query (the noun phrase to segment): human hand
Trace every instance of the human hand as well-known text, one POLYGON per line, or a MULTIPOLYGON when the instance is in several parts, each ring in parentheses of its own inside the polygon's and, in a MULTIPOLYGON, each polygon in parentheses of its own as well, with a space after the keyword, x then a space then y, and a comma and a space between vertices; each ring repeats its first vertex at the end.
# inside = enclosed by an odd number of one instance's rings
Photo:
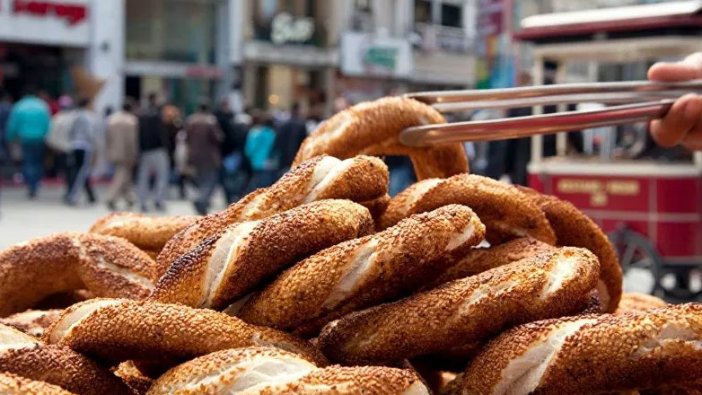
MULTIPOLYGON (((660 146, 669 147, 679 144, 693 150, 702 150, 702 97, 691 93, 683 96, 676 101, 664 118, 652 121, 650 129, 653 138, 660 146)), ((687 56, 683 61, 673 63, 661 62, 654 64, 648 71, 648 78, 653 81, 676 82, 702 78, 702 51, 687 56)))

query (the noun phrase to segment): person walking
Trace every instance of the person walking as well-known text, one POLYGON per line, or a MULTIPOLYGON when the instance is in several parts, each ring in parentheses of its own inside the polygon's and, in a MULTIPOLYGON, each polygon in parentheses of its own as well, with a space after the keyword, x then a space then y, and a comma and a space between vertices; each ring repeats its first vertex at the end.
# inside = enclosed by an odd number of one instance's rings
POLYGON ((115 210, 118 199, 123 198, 130 209, 134 205, 135 199, 133 188, 133 171, 138 158, 138 119, 133 113, 133 106, 130 100, 126 100, 121 110, 111 115, 107 121, 105 140, 107 160, 114 165, 114 172, 111 183, 106 196, 106 203, 109 210, 115 210))
POLYGON ((280 175, 288 171, 302 142, 307 136, 307 129, 305 121, 301 114, 299 103, 294 103, 290 112, 290 116, 281 126, 275 143, 278 145, 279 155, 280 175))
POLYGON ((70 133, 76 118, 76 113, 73 101, 70 96, 64 95, 59 98, 59 111, 51 118, 51 128, 45 140, 48 147, 54 152, 55 164, 57 172, 63 174, 65 185, 64 201, 68 199, 70 187, 70 182, 68 174, 68 159, 71 149, 70 133))
POLYGON ((19 140, 22 154, 22 172, 24 181, 28 188, 28 195, 31 200, 36 197, 43 174, 43 163, 45 146, 44 141, 50 127, 50 114, 48 106, 30 90, 21 100, 14 105, 8 119, 6 135, 7 141, 19 140))
POLYGON ((247 135, 244 152, 252 168, 252 176, 247 189, 249 192, 256 189, 270 186, 275 180, 277 172, 277 164, 275 152, 275 147, 276 133, 272 126, 272 122, 271 117, 259 110, 254 112, 253 119, 254 125, 247 135))
POLYGON ((156 93, 151 93, 148 97, 148 104, 143 110, 138 120, 140 154, 139 159, 137 181, 137 189, 142 213, 148 211, 147 201, 151 193, 150 178, 154 175, 154 208, 159 211, 165 211, 164 203, 169 174, 169 166, 168 145, 165 133, 161 110, 158 105, 156 93))
POLYGON ((218 182, 221 163, 220 149, 224 136, 218 125, 216 117, 211 113, 208 105, 204 103, 198 107, 198 111, 187 118, 185 125, 186 139, 188 146, 189 164, 193 167, 198 190, 198 195, 194 203, 195 210, 201 215, 207 214, 210 204, 210 200, 218 182))
POLYGON ((6 135, 8 120, 13 106, 12 103, 12 99, 10 95, 6 93, 0 88, 0 181, 5 175, 5 167, 10 161, 10 156, 7 150, 7 142, 6 135))
POLYGON ((247 129, 246 125, 236 121, 236 118, 230 108, 228 98, 221 101, 218 109, 215 113, 219 126, 224 135, 224 140, 221 146, 222 162, 222 169, 221 180, 226 199, 228 204, 232 203, 240 199, 244 193, 250 177, 250 168, 243 152, 247 133, 247 129))
POLYGON ((79 100, 78 107, 76 111, 75 119, 70 130, 70 146, 71 150, 68 159, 69 187, 69 192, 66 199, 67 205, 76 205, 78 202, 80 190, 84 189, 90 203, 96 203, 96 198, 91 184, 90 175, 97 146, 97 134, 98 122, 96 114, 90 108, 91 103, 90 99, 84 98, 79 100))

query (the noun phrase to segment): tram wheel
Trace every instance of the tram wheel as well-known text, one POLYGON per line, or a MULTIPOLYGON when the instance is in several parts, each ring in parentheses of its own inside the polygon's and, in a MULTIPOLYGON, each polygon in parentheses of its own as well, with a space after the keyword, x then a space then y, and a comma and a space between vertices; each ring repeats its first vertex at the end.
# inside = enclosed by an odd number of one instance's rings
POLYGON ((655 294, 660 293, 661 289, 660 285, 662 262, 660 256, 649 240, 642 235, 625 227, 609 233, 609 237, 618 255, 624 276, 624 288, 625 292, 641 292, 651 294, 655 294))

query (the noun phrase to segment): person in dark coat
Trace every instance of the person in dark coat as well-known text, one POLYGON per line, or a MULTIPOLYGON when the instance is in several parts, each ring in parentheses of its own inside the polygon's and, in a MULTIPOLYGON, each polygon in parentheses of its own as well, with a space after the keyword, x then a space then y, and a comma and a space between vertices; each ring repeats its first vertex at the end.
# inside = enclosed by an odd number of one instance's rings
POLYGON ((285 173, 290 167, 300 146, 307 135, 307 130, 305 121, 301 114, 299 103, 294 103, 291 109, 290 118, 283 123, 279 129, 276 141, 278 146, 280 173, 285 173))

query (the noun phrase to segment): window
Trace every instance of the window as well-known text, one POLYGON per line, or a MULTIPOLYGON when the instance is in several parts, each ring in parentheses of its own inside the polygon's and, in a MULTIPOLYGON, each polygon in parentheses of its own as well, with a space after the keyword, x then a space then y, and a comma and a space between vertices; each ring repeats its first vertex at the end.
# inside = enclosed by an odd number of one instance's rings
POLYGON ((432 22, 432 5, 430 0, 415 0, 415 13, 414 11, 415 18, 415 23, 427 23, 427 24, 432 22))
POLYGON ((451 27, 462 27, 462 7, 458 5, 443 3, 445 4, 441 4, 441 25, 451 27))
POLYGON ((128 58, 134 60, 162 60, 201 63, 214 63, 215 44, 216 12, 217 0, 126 0, 126 53, 128 58))
POLYGON ((423 0, 416 0, 414 14, 415 23, 424 24, 436 24, 449 27, 462 27, 462 9, 463 5, 461 1, 423 0))

